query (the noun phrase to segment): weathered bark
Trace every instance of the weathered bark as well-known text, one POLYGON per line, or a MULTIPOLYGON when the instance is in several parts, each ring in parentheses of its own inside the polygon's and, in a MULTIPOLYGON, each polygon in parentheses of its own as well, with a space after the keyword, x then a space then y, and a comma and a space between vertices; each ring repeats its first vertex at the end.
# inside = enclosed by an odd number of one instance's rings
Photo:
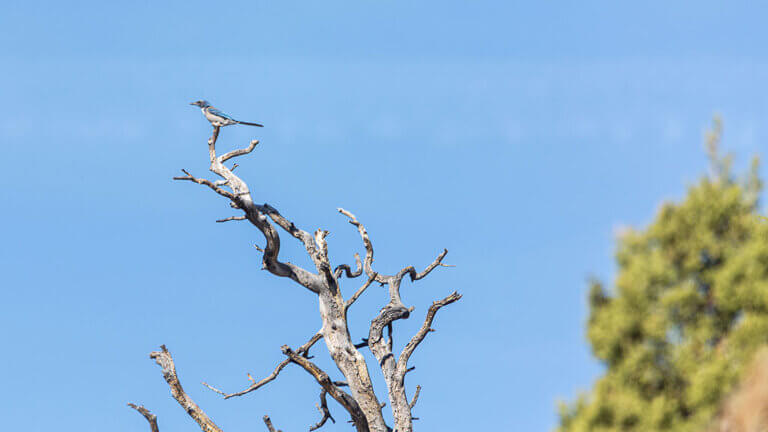
POLYGON ((163 376, 170 388, 173 397, 198 424, 203 432, 223 432, 213 421, 185 392, 178 378, 173 360, 171 354, 163 344, 160 351, 152 352, 149 357, 153 359, 161 366, 163 376))
POLYGON ((320 312, 323 322, 322 330, 328 351, 335 363, 346 379, 353 397, 357 402, 361 411, 365 414, 370 431, 386 432, 387 428, 381 410, 381 405, 375 394, 365 359, 352 342, 347 326, 345 303, 340 295, 334 295, 327 291, 319 294, 320 312))
MULTIPOLYGON (((258 248, 262 253, 262 267, 274 275, 291 279, 317 296, 322 327, 310 340, 295 351, 284 345, 283 352, 287 358, 277 365, 273 372, 265 378, 238 392, 226 393, 207 384, 203 384, 226 399, 247 394, 274 380, 289 363, 297 364, 314 377, 321 388, 319 409, 323 417, 311 430, 322 427, 331 416, 325 399, 328 394, 346 410, 358 432, 387 432, 392 430, 385 422, 381 407, 386 405, 379 401, 373 387, 368 366, 359 349, 367 345, 376 358, 386 381, 389 402, 395 421, 394 431, 411 432, 413 417, 411 413, 419 394, 420 386, 410 403, 406 398, 405 379, 408 359, 429 330, 438 308, 458 300, 461 296, 455 293, 433 304, 421 329, 397 358, 392 351, 393 321, 408 318, 413 309, 404 306, 400 294, 400 285, 406 274, 413 281, 423 278, 441 264, 448 250, 444 251, 420 274, 410 265, 391 277, 373 271, 373 248, 366 230, 350 212, 339 209, 359 231, 366 251, 364 261, 355 253, 356 270, 343 263, 332 270, 328 255, 327 231, 318 228, 313 235, 297 227, 268 204, 256 204, 246 183, 233 173, 234 168, 227 168, 223 163, 232 158, 248 154, 256 148, 258 141, 252 141, 248 147, 217 156, 215 148, 220 129, 214 126, 214 133, 208 142, 210 163, 210 170, 222 179, 214 182, 195 177, 183 169, 185 176, 173 178, 204 185, 230 201, 231 207, 243 211, 243 215, 217 220, 221 222, 247 220, 261 232, 266 242, 264 248, 258 248), (388 287, 389 301, 371 322, 367 343, 355 345, 351 340, 347 318, 348 309, 374 281, 388 287), (280 260, 280 237, 275 225, 301 242, 315 267, 314 272, 280 260), (309 350, 322 337, 329 353, 345 380, 338 383, 310 361, 309 350), (339 290, 339 281, 344 274, 350 279, 358 277, 365 272, 369 279, 346 301, 339 290), (341 390, 340 386, 349 386, 349 393, 341 390), (389 337, 384 340, 383 331, 386 327, 389 337)), ((170 353, 163 347, 163 352, 155 352, 151 354, 163 367, 163 374, 171 389, 173 395, 205 432, 216 432, 220 430, 184 392, 176 376, 170 353)), ((264 420, 270 432, 276 430, 266 415, 264 420)))

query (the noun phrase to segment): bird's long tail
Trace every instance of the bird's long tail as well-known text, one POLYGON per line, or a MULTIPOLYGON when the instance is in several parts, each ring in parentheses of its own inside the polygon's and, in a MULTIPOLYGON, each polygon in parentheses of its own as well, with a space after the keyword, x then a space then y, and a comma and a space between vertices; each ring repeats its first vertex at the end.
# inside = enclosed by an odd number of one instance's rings
POLYGON ((248 125, 250 126, 263 127, 263 125, 256 123, 247 122, 241 121, 237 121, 238 124, 248 125))

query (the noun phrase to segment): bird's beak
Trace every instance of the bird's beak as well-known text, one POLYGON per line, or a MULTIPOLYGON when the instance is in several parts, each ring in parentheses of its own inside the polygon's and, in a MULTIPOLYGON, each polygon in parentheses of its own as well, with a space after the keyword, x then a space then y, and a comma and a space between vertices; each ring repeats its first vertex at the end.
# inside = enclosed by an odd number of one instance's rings
POLYGON ((197 103, 196 102, 192 102, 192 103, 189 104, 191 105, 196 105, 197 103))

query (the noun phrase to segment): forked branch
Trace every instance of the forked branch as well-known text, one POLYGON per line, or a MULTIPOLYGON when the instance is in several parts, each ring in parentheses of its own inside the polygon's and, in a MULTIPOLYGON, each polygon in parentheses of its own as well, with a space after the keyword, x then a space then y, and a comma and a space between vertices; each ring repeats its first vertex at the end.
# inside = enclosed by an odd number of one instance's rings
POLYGON ((311 375, 312 375, 325 391, 347 410, 358 432, 368 432, 368 423, 356 400, 349 394, 339 389, 330 378, 327 373, 322 370, 308 359, 293 351, 287 345, 282 347, 283 353, 293 362, 300 366, 311 375))
MULTIPOLYGON (((423 279, 439 266, 449 267, 442 262, 448 252, 444 249, 423 271, 417 272, 413 266, 405 267, 396 274, 390 276, 375 272, 373 268, 373 259, 374 253, 372 243, 366 229, 352 213, 340 208, 337 210, 349 219, 349 223, 357 228, 366 250, 363 269, 370 278, 368 283, 356 292, 350 300, 355 301, 372 282, 378 282, 388 287, 389 301, 371 322, 368 338, 364 340, 377 360, 385 379, 395 422, 395 430, 406 432, 412 431, 412 420, 411 411, 416 399, 409 402, 405 394, 404 378, 407 371, 407 361, 413 351, 425 336, 420 333, 406 347, 406 351, 397 361, 392 351, 392 325, 394 321, 408 318, 413 310, 403 304, 400 292, 401 283, 405 276, 409 275, 412 281, 423 279), (388 329, 389 338, 385 341, 382 335, 384 328, 388 329)), ((455 293, 445 299, 434 303, 428 314, 427 331, 437 309, 461 297, 455 293)))
POLYGON ((327 390, 323 388, 320 394, 320 404, 317 406, 322 415, 321 421, 310 427, 310 432, 316 430, 320 428, 330 419, 335 424, 335 419, 331 415, 327 405, 327 398, 326 400, 327 390))

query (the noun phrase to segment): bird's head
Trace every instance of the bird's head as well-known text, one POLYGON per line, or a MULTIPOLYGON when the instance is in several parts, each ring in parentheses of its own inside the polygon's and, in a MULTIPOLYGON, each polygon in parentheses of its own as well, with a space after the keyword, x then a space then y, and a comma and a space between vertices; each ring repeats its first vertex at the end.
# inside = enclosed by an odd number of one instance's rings
POLYGON ((200 107, 200 108, 204 108, 210 106, 210 103, 207 101, 203 100, 200 100, 190 103, 190 105, 194 105, 200 107))

